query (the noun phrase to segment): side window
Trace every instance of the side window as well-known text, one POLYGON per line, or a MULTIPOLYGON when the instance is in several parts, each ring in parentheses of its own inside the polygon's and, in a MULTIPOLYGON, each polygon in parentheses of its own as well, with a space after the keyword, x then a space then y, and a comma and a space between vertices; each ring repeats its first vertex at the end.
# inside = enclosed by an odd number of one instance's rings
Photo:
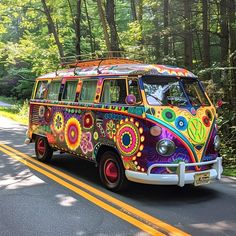
POLYGON ((97 80, 91 80, 89 81, 83 81, 81 92, 81 95, 79 100, 83 102, 93 102, 95 97, 95 95, 97 84, 97 80))
POLYGON ((136 98, 136 102, 138 103, 142 101, 140 93, 139 85, 138 84, 138 80, 134 79, 132 80, 131 78, 129 81, 128 79, 129 90, 129 94, 133 94, 136 98))
POLYGON ((127 95, 126 92, 126 80, 124 79, 114 79, 110 80, 105 80, 103 84, 103 92, 101 100, 101 102, 106 103, 116 103, 125 104, 125 99, 127 95))
POLYGON ((35 95, 35 97, 33 98, 38 99, 45 99, 48 87, 48 81, 39 81, 37 85, 37 87, 35 95))
POLYGON ((59 92, 61 86, 61 82, 59 81, 52 81, 49 85, 48 94, 47 99, 52 100, 58 100, 59 92))
POLYGON ((63 91, 62 100, 70 101, 74 101, 75 99, 77 85, 78 81, 66 81, 65 86, 63 91))

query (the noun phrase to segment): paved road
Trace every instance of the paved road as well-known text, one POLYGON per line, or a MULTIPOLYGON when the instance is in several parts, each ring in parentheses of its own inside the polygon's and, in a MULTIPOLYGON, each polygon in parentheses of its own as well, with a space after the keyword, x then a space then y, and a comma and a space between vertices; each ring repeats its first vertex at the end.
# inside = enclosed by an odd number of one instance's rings
POLYGON ((11 107, 13 105, 0 101, 0 107, 11 107))
POLYGON ((147 235, 150 228, 158 231, 163 235, 184 235, 184 232, 194 235, 236 235, 236 179, 224 177, 220 182, 206 186, 195 188, 191 186, 181 188, 174 186, 150 186, 138 184, 132 184, 128 190, 120 194, 111 193, 103 188, 100 183, 97 170, 94 165, 76 158, 56 153, 50 164, 43 167, 25 160, 28 156, 34 156, 30 160, 35 160, 33 143, 27 146, 23 144, 25 136, 26 127, 0 117, 0 235, 104 235, 147 235), (54 176, 49 168, 60 172, 54 176), (74 182, 70 189, 69 180, 74 182), (83 186, 75 181, 82 181, 83 186), (66 174, 63 179, 61 173, 66 174), (177 227, 181 231, 174 231, 177 227), (119 204, 114 200, 120 200, 119 204), (109 213, 109 207, 113 209, 109 213))

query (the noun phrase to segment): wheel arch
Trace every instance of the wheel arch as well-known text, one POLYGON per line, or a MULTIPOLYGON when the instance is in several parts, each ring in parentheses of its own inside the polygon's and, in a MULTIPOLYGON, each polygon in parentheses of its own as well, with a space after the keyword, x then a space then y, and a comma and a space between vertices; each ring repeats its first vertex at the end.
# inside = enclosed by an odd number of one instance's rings
POLYGON ((97 165, 98 165, 101 159, 103 153, 106 153, 104 152, 110 151, 114 152, 119 156, 120 160, 122 163, 123 165, 122 157, 121 159, 121 154, 119 152, 115 147, 103 144, 99 147, 97 154, 96 155, 96 161, 97 165))

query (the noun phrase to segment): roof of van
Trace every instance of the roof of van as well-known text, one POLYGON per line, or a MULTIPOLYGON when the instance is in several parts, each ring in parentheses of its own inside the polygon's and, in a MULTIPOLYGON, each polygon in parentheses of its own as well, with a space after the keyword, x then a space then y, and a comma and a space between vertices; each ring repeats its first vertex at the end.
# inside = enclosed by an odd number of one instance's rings
POLYGON ((46 74, 38 78, 50 78, 61 77, 82 76, 86 76, 109 75, 153 75, 162 76, 175 77, 179 77, 198 78, 193 73, 185 69, 171 66, 163 65, 144 64, 135 62, 137 63, 118 64, 100 65, 84 67, 77 66, 74 68, 66 69, 46 74))

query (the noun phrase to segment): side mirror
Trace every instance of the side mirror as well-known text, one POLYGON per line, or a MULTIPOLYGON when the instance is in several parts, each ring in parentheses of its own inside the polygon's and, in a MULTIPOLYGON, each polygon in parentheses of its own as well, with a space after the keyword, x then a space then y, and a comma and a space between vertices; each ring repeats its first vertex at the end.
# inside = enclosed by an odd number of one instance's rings
POLYGON ((136 98, 133 94, 129 94, 129 96, 128 94, 125 100, 126 104, 131 105, 135 105, 136 103, 136 98))
POLYGON ((218 100, 217 103, 216 107, 219 108, 221 108, 223 104, 223 101, 222 100, 218 100))

